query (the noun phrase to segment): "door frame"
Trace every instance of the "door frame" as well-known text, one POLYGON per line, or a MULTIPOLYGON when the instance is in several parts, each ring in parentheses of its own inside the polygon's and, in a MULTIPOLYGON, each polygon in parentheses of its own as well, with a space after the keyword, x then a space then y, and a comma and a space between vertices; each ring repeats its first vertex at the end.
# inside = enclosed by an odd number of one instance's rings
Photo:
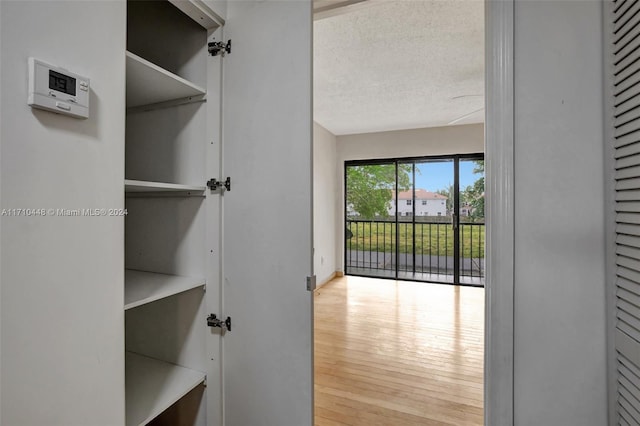
POLYGON ((485 124, 485 190, 487 200, 485 216, 486 229, 485 302, 485 352, 484 409, 485 425, 504 426, 514 425, 514 236, 515 232, 514 183, 514 22, 515 0, 485 0, 485 103, 486 107, 485 124))

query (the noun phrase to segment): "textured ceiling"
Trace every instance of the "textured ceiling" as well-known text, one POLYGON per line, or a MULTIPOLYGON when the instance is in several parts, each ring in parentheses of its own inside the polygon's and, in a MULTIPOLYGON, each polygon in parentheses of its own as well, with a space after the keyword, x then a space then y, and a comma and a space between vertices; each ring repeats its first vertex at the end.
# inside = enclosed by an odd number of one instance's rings
POLYGON ((484 122, 484 2, 480 0, 369 0, 342 14, 315 20, 314 25, 314 120, 337 135, 484 122))

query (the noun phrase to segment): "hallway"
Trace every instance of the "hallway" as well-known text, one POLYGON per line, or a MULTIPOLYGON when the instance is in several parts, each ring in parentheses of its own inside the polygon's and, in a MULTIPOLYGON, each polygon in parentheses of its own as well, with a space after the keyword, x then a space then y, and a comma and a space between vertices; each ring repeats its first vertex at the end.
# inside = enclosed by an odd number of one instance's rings
POLYGON ((483 425, 483 377, 484 289, 436 284, 380 280, 350 276, 335 279, 315 292, 315 426, 342 425, 483 425))

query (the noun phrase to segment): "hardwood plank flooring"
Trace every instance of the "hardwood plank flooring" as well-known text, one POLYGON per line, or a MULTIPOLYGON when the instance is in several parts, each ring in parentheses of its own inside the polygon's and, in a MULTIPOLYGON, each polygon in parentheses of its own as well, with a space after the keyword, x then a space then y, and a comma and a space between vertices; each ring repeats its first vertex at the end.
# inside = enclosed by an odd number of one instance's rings
POLYGON ((477 426, 483 424, 484 289, 436 284, 384 280, 356 277, 343 277, 334 279, 314 293, 315 325, 315 426, 391 426, 434 425, 477 426))

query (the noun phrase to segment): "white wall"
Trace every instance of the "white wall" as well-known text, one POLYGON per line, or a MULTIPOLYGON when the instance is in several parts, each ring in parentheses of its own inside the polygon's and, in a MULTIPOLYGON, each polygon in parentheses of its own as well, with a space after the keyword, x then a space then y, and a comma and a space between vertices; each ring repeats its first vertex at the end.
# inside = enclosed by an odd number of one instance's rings
MULTIPOLYGON (((63 2, 59 1, 0 1, 1 122, 0 173, 2 209, 123 208, 124 146, 124 95, 126 6, 124 1, 63 2), (27 107, 27 56, 33 56, 91 78, 91 117, 87 120, 78 120, 27 107)), ((0 424, 7 426, 100 426, 124 424, 123 217, 56 217, 48 216, 0 216, 2 233, 0 237, 1 293, 2 396, 0 424)))
POLYGON ((339 200, 339 195, 336 171, 336 137, 326 129, 314 122, 313 160, 314 212, 314 271, 318 284, 324 283, 336 270, 336 229, 338 222, 336 206, 339 200))
MULTIPOLYGON (((344 161, 354 160, 377 159, 477 153, 484 152, 484 124, 479 124, 441 127, 361 134, 337 136, 337 188, 338 196, 336 205, 338 225, 343 220, 344 212, 344 161)), ((344 230, 342 226, 336 226, 336 260, 337 270, 344 271, 344 230)))
POLYGON ((559 425, 600 426, 607 424, 605 342, 603 144, 602 3, 594 1, 545 1, 517 0, 515 7, 515 261, 514 352, 515 362, 514 393, 515 424, 519 426, 559 425))
POLYGON ((484 152, 484 126, 480 124, 441 127, 384 132, 337 136, 338 150, 337 150, 339 165, 348 160, 376 159, 435 155, 441 155, 484 152))

